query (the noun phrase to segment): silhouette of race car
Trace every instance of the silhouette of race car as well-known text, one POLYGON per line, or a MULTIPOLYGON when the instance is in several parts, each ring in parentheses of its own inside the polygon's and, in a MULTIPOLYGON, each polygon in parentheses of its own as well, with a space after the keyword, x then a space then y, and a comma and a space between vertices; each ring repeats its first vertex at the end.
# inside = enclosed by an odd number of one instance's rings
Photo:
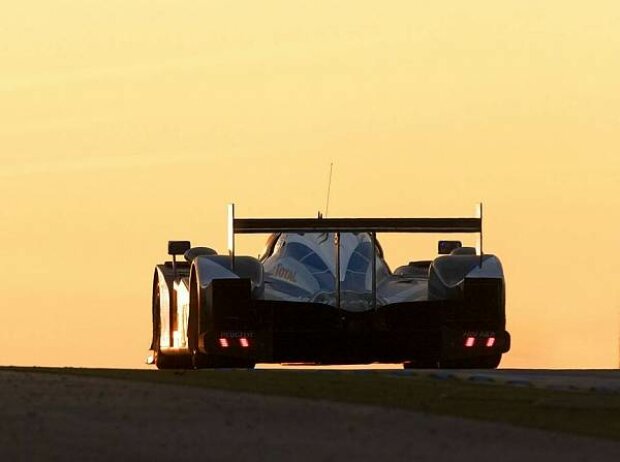
POLYGON ((229 209, 229 253, 221 256, 207 247, 192 247, 188 241, 170 241, 167 248, 172 260, 156 266, 153 284, 153 334, 148 362, 162 369, 189 368, 252 368, 256 363, 335 364, 402 363, 405 368, 495 368, 510 347, 510 335, 506 330, 504 273, 499 258, 471 247, 463 247, 460 241, 439 241, 437 257, 431 261, 415 261, 390 271, 376 233, 478 233, 482 244, 482 207, 478 218, 350 218, 240 219, 234 217, 234 204, 229 209), (234 255, 235 235, 248 233, 271 234, 260 258, 234 255), (182 254, 185 261, 176 260, 182 254))

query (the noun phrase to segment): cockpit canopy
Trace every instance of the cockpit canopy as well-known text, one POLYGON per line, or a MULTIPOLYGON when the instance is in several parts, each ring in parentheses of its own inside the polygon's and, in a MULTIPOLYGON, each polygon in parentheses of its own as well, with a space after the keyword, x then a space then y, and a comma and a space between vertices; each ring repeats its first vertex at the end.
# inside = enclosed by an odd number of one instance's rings
MULTIPOLYGON (((279 239, 283 233, 273 233, 269 235, 262 252, 259 258, 262 261, 273 255, 274 251, 279 239)), ((325 236, 327 240, 327 238, 331 239, 330 242, 334 242, 334 238, 333 233, 300 233, 299 236, 305 236, 303 235, 314 236, 325 236)), ((383 260, 384 257, 383 249, 378 239, 376 245, 377 252, 377 256, 383 260)), ((370 235, 367 233, 345 233, 348 234, 355 235, 356 236, 362 234, 366 236, 370 243, 370 235)))
MULTIPOLYGON (((333 233, 282 233, 271 235, 261 258, 266 270, 274 279, 322 291, 331 291, 335 290, 336 276, 338 272, 336 259, 338 251, 333 233)), ((366 292, 371 290, 372 274, 372 241, 369 233, 342 233, 340 237, 340 280, 341 290, 346 291, 366 292)), ((381 247, 377 244, 376 259, 376 272, 378 282, 391 273, 383 260, 381 247)))

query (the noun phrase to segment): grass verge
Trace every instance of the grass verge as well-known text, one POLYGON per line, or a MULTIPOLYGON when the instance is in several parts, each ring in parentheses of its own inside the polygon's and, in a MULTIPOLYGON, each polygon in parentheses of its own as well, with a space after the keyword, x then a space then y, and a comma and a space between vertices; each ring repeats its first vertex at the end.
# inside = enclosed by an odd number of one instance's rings
POLYGON ((455 379, 441 380, 418 376, 392 376, 384 371, 357 372, 290 370, 226 370, 172 371, 107 369, 55 368, 5 368, 1 370, 54 373, 200 387, 223 390, 381 406, 452 416, 507 423, 521 426, 620 440, 620 394, 614 394, 551 390, 492 384, 475 384, 455 379))

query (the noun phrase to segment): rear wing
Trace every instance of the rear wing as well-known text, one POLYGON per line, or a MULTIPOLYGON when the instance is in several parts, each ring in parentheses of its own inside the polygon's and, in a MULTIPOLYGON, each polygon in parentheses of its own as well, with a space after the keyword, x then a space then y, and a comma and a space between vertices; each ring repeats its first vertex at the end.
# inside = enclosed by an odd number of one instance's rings
MULTIPOLYGON (((353 232, 367 232, 371 235, 373 247, 373 253, 376 253, 376 233, 477 233, 479 237, 479 246, 478 253, 482 257, 483 231, 482 225, 483 207, 481 203, 477 205, 477 217, 465 218, 235 218, 235 204, 228 204, 228 250, 231 257, 231 264, 234 265, 235 239, 235 234, 253 234, 287 232, 292 233, 317 232, 326 233, 330 232, 335 233, 335 243, 337 250, 336 276, 339 296, 340 274, 340 233, 353 232)), ((373 291, 376 299, 376 259, 373 259, 373 291)))
POLYGON ((480 233, 482 224, 480 218, 328 218, 308 219, 304 218, 282 219, 233 219, 233 234, 242 234, 282 232, 372 232, 391 233, 480 233))
POLYGON ((465 218, 235 218, 235 204, 228 204, 228 247, 229 253, 234 254, 235 234, 252 234, 286 232, 294 233, 315 232, 332 232, 336 233, 351 232, 384 233, 479 233, 482 246, 482 204, 477 205, 477 217, 465 218))

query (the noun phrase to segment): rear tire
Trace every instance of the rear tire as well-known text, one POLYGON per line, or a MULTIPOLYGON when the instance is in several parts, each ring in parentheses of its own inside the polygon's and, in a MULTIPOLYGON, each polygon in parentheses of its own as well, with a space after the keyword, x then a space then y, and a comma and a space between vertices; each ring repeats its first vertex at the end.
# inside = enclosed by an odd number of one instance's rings
POLYGON ((189 347, 192 349, 191 358, 192 368, 195 369, 209 368, 211 365, 211 361, 209 361, 210 358, 206 355, 200 352, 195 348, 189 347))
POLYGON ((161 370, 182 369, 192 369, 192 364, 189 355, 169 355, 163 354, 160 349, 156 354, 155 363, 157 368, 161 370))

